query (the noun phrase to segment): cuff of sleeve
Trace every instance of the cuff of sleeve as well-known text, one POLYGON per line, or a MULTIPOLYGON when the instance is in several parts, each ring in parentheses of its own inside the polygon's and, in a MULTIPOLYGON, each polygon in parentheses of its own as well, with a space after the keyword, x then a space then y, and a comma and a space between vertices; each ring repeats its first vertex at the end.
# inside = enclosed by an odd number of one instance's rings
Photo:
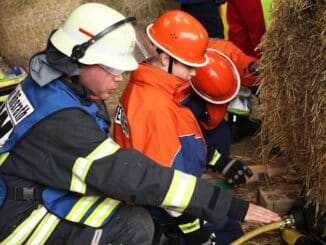
POLYGON ((243 221, 247 213, 249 206, 249 202, 235 197, 234 198, 233 196, 232 201, 228 214, 228 216, 234 219, 238 220, 243 221))

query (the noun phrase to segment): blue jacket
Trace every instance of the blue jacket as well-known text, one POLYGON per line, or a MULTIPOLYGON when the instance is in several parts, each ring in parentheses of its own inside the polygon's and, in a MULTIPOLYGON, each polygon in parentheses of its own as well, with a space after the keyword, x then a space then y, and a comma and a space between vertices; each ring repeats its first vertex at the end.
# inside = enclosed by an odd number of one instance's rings
MULTIPOLYGON (((54 113, 67 108, 78 108, 89 114, 96 122, 105 133, 108 126, 104 120, 97 116, 98 108, 95 103, 87 105, 82 104, 79 97, 72 91, 61 80, 55 80, 44 87, 41 87, 32 80, 31 77, 27 77, 16 89, 10 96, 7 101, 1 109, 0 114, 5 117, 9 115, 10 119, 2 126, 1 131, 6 130, 6 134, 2 135, 1 142, 5 141, 4 145, 0 148, 0 155, 9 152, 22 137, 36 124, 54 113)), ((43 202, 46 208, 52 213, 61 218, 76 222, 84 223, 94 227, 104 225, 109 219, 116 209, 120 206, 120 202, 109 198, 100 197, 96 196, 92 197, 87 197, 67 191, 60 190, 52 188, 46 188, 42 194, 43 202), (94 225, 87 220, 92 214, 91 210, 95 210, 100 204, 103 205, 106 203, 112 203, 112 211, 105 214, 101 222, 94 225), (84 216, 79 219, 73 218, 73 208, 81 205, 82 200, 87 198, 93 202, 85 212, 84 216)), ((3 189, 0 193, 6 193, 3 189)), ((0 188, 4 188, 3 183, 0 188)))

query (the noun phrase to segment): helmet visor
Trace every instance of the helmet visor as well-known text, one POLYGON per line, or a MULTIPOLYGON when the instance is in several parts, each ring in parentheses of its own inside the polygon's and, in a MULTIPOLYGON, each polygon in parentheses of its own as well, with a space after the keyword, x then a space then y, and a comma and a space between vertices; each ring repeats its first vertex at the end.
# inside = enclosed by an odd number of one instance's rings
POLYGON ((99 66, 103 68, 103 69, 107 71, 113 75, 117 75, 115 76, 121 75, 126 71, 122 70, 121 70, 109 67, 102 64, 99 64, 99 66))
POLYGON ((133 53, 134 57, 139 63, 147 60, 158 55, 156 51, 156 49, 149 39, 146 34, 137 23, 136 20, 132 22, 131 22, 136 34, 136 39, 134 51, 133 53))
POLYGON ((138 25, 135 17, 128 17, 117 22, 109 26, 102 31, 83 43, 78 45, 75 45, 72 51, 71 58, 74 60, 78 60, 84 56, 87 49, 105 36, 127 24, 130 24, 133 28, 135 32, 135 39, 133 43, 133 50, 132 54, 134 58, 138 63, 148 59, 156 55, 157 55, 156 51, 154 47, 149 40, 144 32, 138 25))

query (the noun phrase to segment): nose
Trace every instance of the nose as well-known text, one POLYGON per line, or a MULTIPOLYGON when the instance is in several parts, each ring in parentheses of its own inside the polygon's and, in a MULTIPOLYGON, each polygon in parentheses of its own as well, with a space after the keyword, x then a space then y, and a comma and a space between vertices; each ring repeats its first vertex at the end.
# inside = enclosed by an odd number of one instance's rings
POLYGON ((123 75, 121 74, 117 75, 113 75, 113 78, 115 82, 121 82, 123 79, 123 75))
POLYGON ((190 74, 192 77, 196 76, 196 69, 195 68, 191 68, 190 73, 190 74))

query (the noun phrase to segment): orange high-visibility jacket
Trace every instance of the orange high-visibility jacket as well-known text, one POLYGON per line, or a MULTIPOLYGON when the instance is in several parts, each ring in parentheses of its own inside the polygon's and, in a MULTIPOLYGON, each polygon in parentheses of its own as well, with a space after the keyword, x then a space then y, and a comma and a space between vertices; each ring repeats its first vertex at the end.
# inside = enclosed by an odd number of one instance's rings
MULTIPOLYGON (((254 73, 252 73, 256 71, 251 71, 251 67, 257 59, 257 58, 247 55, 240 49, 231 42, 226 40, 220 39, 213 39, 209 41, 208 48, 214 49, 219 51, 230 57, 236 66, 238 70, 241 80, 241 84, 247 86, 251 86, 255 85, 256 77, 254 73)), ((206 108, 208 113, 210 117, 210 121, 208 122, 201 120, 200 119, 200 123, 205 129, 210 130, 216 128, 221 122, 225 116, 227 109, 228 104, 224 104, 218 105, 206 102, 206 108)))
POLYGON ((147 64, 140 64, 139 69, 133 72, 127 85, 121 97, 116 113, 114 124, 114 138, 122 147, 131 148, 135 148, 163 166, 175 168, 200 177, 202 169, 206 166, 206 148, 200 128, 192 112, 186 107, 182 106, 182 101, 186 100, 190 92, 190 87, 189 83, 181 80, 164 71, 147 64))

